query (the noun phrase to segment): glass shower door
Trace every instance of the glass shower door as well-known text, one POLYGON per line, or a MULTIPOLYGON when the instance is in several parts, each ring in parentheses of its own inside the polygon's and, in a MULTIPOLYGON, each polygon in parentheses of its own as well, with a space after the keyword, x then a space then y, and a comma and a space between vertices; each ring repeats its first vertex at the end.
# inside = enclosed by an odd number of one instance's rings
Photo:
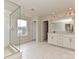
POLYGON ((20 8, 17 8, 10 16, 10 44, 14 45, 14 46, 20 50, 20 38, 18 38, 17 31, 18 31, 17 28, 17 20, 20 19, 20 8))

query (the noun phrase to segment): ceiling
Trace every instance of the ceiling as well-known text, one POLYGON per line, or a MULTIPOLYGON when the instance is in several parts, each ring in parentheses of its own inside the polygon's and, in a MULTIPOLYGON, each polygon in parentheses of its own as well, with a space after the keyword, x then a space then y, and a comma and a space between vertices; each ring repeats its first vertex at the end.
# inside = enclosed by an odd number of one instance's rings
POLYGON ((41 17, 46 16, 53 13, 53 12, 57 13, 55 14, 63 12, 69 8, 71 8, 75 9, 75 1, 73 0, 9 0, 13 2, 14 2, 19 5, 21 6, 22 13, 23 13, 27 16, 31 16, 29 17, 34 16, 40 16, 41 17))

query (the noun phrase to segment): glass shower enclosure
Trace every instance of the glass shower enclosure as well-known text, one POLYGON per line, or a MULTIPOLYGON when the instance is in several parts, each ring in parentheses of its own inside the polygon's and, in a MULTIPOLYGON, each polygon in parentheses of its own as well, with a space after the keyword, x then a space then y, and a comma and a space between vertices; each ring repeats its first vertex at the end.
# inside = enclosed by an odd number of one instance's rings
POLYGON ((5 59, 12 59, 11 56, 13 56, 17 54, 20 56, 16 58, 15 57, 13 59, 17 59, 18 58, 18 59, 21 58, 21 53, 20 53, 20 38, 18 38, 18 36, 17 36, 17 31, 19 30, 17 29, 17 20, 21 18, 21 7, 18 5, 12 2, 7 0, 4 1, 4 20, 5 22, 4 22, 4 27, 5 29, 4 29, 5 33, 4 33, 5 35, 4 35, 4 39, 6 39, 4 40, 4 44, 6 47, 4 47, 4 57, 5 59), (8 41, 8 43, 6 43, 8 41), (6 37, 6 36, 8 36, 6 37), (7 29, 7 30, 6 30, 7 29), (7 37, 8 37, 8 38, 7 37), (7 45, 7 46, 6 46, 7 45))

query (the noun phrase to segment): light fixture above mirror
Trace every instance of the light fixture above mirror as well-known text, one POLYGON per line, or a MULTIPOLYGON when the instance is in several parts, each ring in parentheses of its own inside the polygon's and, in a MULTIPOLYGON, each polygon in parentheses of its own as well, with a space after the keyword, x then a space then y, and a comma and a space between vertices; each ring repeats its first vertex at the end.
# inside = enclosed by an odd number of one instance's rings
POLYGON ((74 12, 73 8, 68 8, 66 12, 65 13, 66 16, 74 16, 75 14, 75 10, 74 12))

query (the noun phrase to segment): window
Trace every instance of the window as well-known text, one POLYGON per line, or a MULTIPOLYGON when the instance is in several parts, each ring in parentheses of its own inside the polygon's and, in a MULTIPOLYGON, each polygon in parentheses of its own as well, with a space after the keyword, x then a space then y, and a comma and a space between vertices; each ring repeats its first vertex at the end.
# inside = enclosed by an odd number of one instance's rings
POLYGON ((18 19, 17 24, 17 30, 18 28, 17 35, 20 36, 26 36, 28 33, 27 25, 27 21, 26 20, 18 19))

